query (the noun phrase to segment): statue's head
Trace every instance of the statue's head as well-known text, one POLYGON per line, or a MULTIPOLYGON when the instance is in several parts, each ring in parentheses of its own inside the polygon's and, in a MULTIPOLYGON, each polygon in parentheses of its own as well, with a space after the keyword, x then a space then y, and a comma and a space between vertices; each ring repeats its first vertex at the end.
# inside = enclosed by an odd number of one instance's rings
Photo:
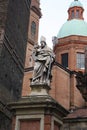
POLYGON ((46 46, 46 42, 42 41, 40 42, 41 44, 41 48, 44 48, 46 46))
POLYGON ((41 48, 45 47, 46 45, 46 38, 43 36, 41 36, 40 40, 41 48))

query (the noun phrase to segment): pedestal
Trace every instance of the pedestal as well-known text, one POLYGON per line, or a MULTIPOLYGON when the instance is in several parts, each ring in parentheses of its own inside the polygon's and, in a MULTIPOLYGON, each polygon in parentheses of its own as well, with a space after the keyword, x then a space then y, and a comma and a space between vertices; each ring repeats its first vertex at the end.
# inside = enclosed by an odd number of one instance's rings
POLYGON ((49 94, 50 86, 47 85, 49 84, 31 84, 30 87, 31 87, 31 91, 30 95, 48 95, 49 94))
POLYGON ((12 130, 59 130, 63 123, 62 121, 64 116, 65 117, 68 113, 68 111, 67 111, 60 105, 51 97, 50 98, 49 94, 50 86, 49 88, 48 84, 43 84, 39 83, 41 84, 32 84, 30 85, 31 89, 31 92, 29 96, 27 97, 22 97, 18 102, 14 102, 10 104, 9 105, 12 111, 13 109, 14 113, 15 111, 13 119, 12 130))
POLYGON ((32 130, 59 130, 62 125, 63 121, 62 123, 63 116, 64 118, 68 113, 63 107, 56 102, 53 98, 48 95, 43 95, 45 96, 40 95, 36 96, 38 95, 32 95, 32 96, 21 98, 20 101, 16 102, 14 102, 10 104, 9 105, 12 111, 13 109, 14 113, 14 114, 12 122, 13 122, 12 125, 12 130, 29 130, 27 129, 32 130))

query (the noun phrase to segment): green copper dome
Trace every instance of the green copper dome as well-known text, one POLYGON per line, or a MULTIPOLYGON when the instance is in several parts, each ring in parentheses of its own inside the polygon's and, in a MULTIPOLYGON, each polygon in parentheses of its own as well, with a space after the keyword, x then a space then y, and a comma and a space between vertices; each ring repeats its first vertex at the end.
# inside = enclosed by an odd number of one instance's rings
POLYGON ((83 6, 79 0, 75 0, 70 4, 69 8, 77 6, 78 7, 82 7, 83 9, 83 6))
POLYGON ((64 24, 63 25, 60 30, 57 36, 59 38, 61 38, 73 35, 86 36, 87 36, 87 23, 83 20, 73 19, 68 21, 64 24))

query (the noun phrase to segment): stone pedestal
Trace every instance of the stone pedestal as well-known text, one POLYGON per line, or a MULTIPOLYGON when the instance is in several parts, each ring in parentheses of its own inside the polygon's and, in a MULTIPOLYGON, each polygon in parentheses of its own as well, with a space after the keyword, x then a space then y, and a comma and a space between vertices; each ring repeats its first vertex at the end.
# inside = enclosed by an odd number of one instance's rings
POLYGON ((31 84, 30 87, 31 87, 31 91, 30 95, 48 95, 49 94, 50 86, 47 85, 49 84, 31 84))
POLYGON ((62 125, 62 121, 63 117, 65 117, 68 113, 63 107, 56 102, 53 98, 48 95, 32 95, 28 97, 25 97, 21 98, 18 102, 14 102, 10 104, 9 105, 12 111, 14 111, 14 116, 12 122, 13 122, 12 125, 12 130, 59 130, 62 125))

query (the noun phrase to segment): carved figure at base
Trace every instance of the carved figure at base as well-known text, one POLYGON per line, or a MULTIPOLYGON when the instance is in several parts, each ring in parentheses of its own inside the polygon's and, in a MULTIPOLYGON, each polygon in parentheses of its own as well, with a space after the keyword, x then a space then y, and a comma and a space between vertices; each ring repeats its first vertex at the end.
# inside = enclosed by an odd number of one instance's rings
POLYGON ((52 64, 54 61, 55 56, 54 55, 53 51, 47 46, 46 41, 42 39, 40 43, 41 43, 41 46, 37 45, 34 46, 34 50, 33 51, 32 56, 35 62, 34 68, 33 75, 32 83, 35 84, 49 84, 52 76, 51 77, 51 72, 52 64))

